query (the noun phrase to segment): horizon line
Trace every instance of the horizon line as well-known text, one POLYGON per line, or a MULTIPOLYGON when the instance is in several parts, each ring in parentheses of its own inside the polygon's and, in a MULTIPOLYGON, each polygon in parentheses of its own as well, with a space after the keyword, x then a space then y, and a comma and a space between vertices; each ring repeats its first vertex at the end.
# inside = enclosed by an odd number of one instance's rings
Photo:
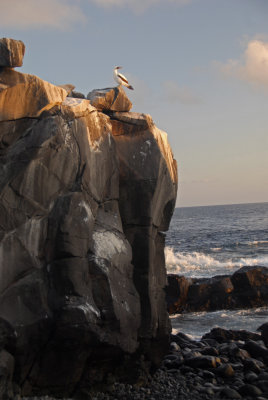
POLYGON ((241 205, 258 204, 264 204, 268 203, 268 201, 257 201, 259 202, 254 202, 236 203, 232 203, 218 204, 204 205, 200 205, 184 206, 186 205, 180 206, 180 205, 175 207, 175 209, 182 208, 186 208, 203 207, 209 207, 226 206, 241 205))

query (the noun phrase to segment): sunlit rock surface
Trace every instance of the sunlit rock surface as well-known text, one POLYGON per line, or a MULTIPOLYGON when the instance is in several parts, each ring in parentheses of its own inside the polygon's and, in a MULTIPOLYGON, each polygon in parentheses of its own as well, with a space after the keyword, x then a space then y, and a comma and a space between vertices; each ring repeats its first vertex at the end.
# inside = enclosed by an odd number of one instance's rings
POLYGON ((132 104, 125 93, 124 89, 120 86, 118 87, 102 89, 96 89, 88 93, 87 98, 91 103, 96 108, 101 111, 108 111, 108 110, 124 112, 124 111, 128 111, 132 108, 132 104))
MULTIPOLYGON (((107 115, 97 110, 89 100, 68 97, 65 90, 34 77, 3 69, 0 74, 3 91, 13 90, 13 94, 2 97, 0 131, 0 298, 0 338, 5 337, 0 346, 8 355, 2 354, 6 367, 5 394, 12 400, 14 387, 24 395, 53 393, 58 396, 76 396, 91 389, 95 385, 108 383, 112 377, 137 380, 140 373, 144 374, 144 365, 158 364, 168 344, 170 329, 164 290, 166 283, 164 256, 164 232, 168 227, 176 199, 177 176, 176 165, 169 147, 166 134, 155 127, 150 117, 132 113, 122 114, 107 110, 107 115), (144 357, 145 364, 140 364, 140 356, 144 357)), ((121 88, 118 94, 118 104, 126 102, 121 88)))
POLYGON ((66 90, 43 80, 33 75, 25 74, 6 68, 0 68, 0 121, 4 121, 15 120, 27 117, 30 118, 34 118, 39 117, 44 110, 48 110, 58 104, 61 104, 67 95, 66 90))

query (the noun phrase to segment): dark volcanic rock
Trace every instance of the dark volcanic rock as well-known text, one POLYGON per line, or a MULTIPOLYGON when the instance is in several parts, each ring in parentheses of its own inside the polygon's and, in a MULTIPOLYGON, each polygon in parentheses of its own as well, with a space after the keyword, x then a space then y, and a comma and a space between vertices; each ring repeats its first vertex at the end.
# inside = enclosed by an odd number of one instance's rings
POLYGON ((201 368, 205 369, 210 368, 216 368, 219 364, 220 362, 218 358, 211 356, 198 356, 196 357, 192 357, 188 358, 185 360, 185 364, 191 367, 196 368, 201 368))
POLYGON ((235 390, 231 388, 227 387, 225 388, 221 391, 221 393, 222 397, 230 399, 241 399, 241 395, 235 390))
POLYGON ((257 386, 250 384, 244 384, 239 390, 239 392, 241 395, 248 396, 256 397, 261 395, 262 393, 262 392, 257 386))
POLYGON ((258 358, 259 357, 263 357, 268 358, 268 349, 265 347, 251 340, 250 340, 246 342, 244 348, 250 353, 252 357, 258 358))
POLYGON ((1 350, 0 353, 0 398, 4 400, 13 400, 14 398, 13 388, 12 381, 14 369, 14 365, 15 363, 14 358, 11 354, 4 350, 1 350))
POLYGON ((265 305, 267 304, 268 296, 268 267, 254 266, 255 267, 245 266, 240 269, 233 274, 231 278, 234 287, 235 303, 243 307, 253 307, 265 305))
POLYGON ((183 311, 185 306, 190 285, 192 284, 192 279, 187 278, 183 276, 179 276, 174 274, 169 274, 168 277, 168 293, 167 300, 168 312, 172 314, 172 313, 181 312, 183 311))
POLYGON ((167 315, 164 287, 166 286, 166 275, 164 254, 165 236, 163 232, 167 230, 175 205, 175 194, 177 190, 177 166, 167 141, 167 135, 154 125, 150 116, 127 113, 123 113, 122 118, 117 115, 120 113, 111 113, 113 131, 119 163, 120 187, 119 207, 125 234, 133 249, 134 281, 141 299, 141 324, 139 333, 143 347, 151 346, 152 342, 148 341, 152 333, 156 340, 152 354, 161 353, 168 344, 166 333, 169 329, 170 324, 167 315), (134 134, 133 127, 138 125, 138 133, 134 134))
POLYGON ((10 353, 14 353, 16 344, 17 336, 17 334, 11 324, 7 321, 2 318, 0 318, 0 350, 5 349, 10 353))
POLYGON ((193 279, 191 280, 182 276, 168 275, 167 299, 168 307, 170 313, 186 311, 214 311, 220 309, 232 309, 252 307, 265 306, 268 300, 268 267, 247 266, 241 268, 230 276, 217 276, 210 278, 193 279))
MULTIPOLYGON (((128 123, 120 122, 125 135, 113 137, 115 133, 110 117, 96 110, 88 100, 66 97, 66 91, 36 78, 9 70, 0 72, 0 83, 6 83, 6 93, 0 92, 0 100, 5 106, 0 115, 0 249, 2 257, 0 291, 0 345, 15 357, 14 381, 21 387, 23 395, 54 393, 62 397, 80 393, 93 385, 112 381, 113 377, 137 380, 139 375, 144 376, 150 360, 159 363, 169 342, 170 326, 165 299, 166 277, 164 255, 164 231, 168 229, 175 202, 177 183, 176 165, 167 141, 166 134, 155 127, 148 115, 140 117, 152 122, 142 132, 136 115, 132 122, 132 134, 128 134, 128 123)), ((125 98, 118 88, 117 104, 125 104, 125 98)), ((5 375, 6 393, 11 374, 10 367, 5 375)), ((108 98, 113 96, 107 92, 108 98)))
POLYGON ((222 328, 213 328, 210 332, 205 334, 202 338, 202 340, 205 339, 215 339, 218 343, 222 343, 232 341, 237 341, 242 340, 244 341, 252 339, 253 340, 259 340, 262 338, 259 334, 243 330, 229 330, 222 328))
POLYGON ((233 286, 231 281, 229 277, 224 277, 220 276, 194 282, 189 288, 187 299, 187 307, 191 310, 198 310, 196 309, 205 310, 215 310, 221 308, 228 308, 231 304, 232 299, 231 294, 233 291, 233 286))
POLYGON ((262 339, 268 348, 268 323, 265 323, 261 325, 257 330, 261 332, 261 337, 262 339))

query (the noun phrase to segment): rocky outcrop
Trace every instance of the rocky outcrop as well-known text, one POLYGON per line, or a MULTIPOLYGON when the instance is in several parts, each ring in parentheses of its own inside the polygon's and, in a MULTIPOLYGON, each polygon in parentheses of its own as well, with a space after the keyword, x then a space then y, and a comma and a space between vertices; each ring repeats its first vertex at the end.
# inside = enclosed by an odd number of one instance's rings
MULTIPOLYGON (((155 350, 160 350, 161 355, 166 342, 166 333, 169 329, 169 321, 166 316, 165 299, 164 291, 158 289, 166 287, 166 275, 164 255, 164 248, 165 240, 163 232, 167 230, 175 205, 175 199, 177 176, 177 166, 167 141, 167 135, 154 125, 151 117, 143 114, 114 112, 110 114, 112 130, 114 136, 119 164, 120 187, 119 206, 125 234, 133 249, 134 281, 141 300, 141 325, 139 329, 139 335, 147 342, 152 336, 156 339, 155 350)), ((156 356, 155 351, 151 353, 156 356)))
POLYGON ((23 74, 11 69, 5 68, 0 68, 0 122, 3 121, 16 120, 28 117, 29 118, 35 118, 40 116, 42 112, 62 103, 67 95, 66 90, 43 80, 33 75, 23 74))
POLYGON ((213 311, 221 309, 232 309, 258 307, 267 305, 268 297, 268 269, 265 267, 251 266, 244 266, 230 276, 216 276, 211 278, 195 279, 186 278, 182 276, 172 275, 168 275, 167 297, 168 309, 170 313, 179 313, 183 311, 213 311))
POLYGON ((22 66, 25 50, 25 46, 23 42, 19 40, 16 40, 7 38, 3 38, 1 39, 0 40, 0 67, 9 67, 11 68, 18 67, 22 66))
POLYGON ((111 111, 128 112, 132 108, 132 104, 126 95, 122 86, 118 86, 120 87, 101 89, 96 89, 88 93, 87 98, 91 103, 95 107, 100 111, 111 111))
MULTIPOLYGON (((0 69, 0 79, 3 89, 0 95, 1 120, 0 125, 0 315, 4 325, 0 333, 11 346, 2 346, 5 351, 0 358, 7 365, 5 381, 2 386, 10 399, 10 384, 14 366, 15 387, 25 395, 53 393, 60 397, 79 396, 89 391, 94 385, 111 381, 112 377, 134 379, 142 375, 151 362, 157 366, 169 342, 170 327, 164 293, 166 282, 164 255, 164 231, 167 230, 175 203, 177 179, 176 166, 164 132, 157 129, 149 116, 126 114, 113 113, 112 108, 105 113, 95 108, 89 100, 68 97, 65 90, 45 82, 39 78, 6 69, 0 69)), ((117 104, 124 104, 123 89, 114 88, 106 97, 117 95, 117 104)))

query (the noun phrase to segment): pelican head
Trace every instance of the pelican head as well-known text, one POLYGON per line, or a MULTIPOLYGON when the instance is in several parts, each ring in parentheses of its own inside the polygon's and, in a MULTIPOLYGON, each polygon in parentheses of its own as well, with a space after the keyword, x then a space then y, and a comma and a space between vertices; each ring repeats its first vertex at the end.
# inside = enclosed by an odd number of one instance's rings
POLYGON ((121 69, 122 69, 122 66, 116 66, 115 68, 116 70, 121 69))

